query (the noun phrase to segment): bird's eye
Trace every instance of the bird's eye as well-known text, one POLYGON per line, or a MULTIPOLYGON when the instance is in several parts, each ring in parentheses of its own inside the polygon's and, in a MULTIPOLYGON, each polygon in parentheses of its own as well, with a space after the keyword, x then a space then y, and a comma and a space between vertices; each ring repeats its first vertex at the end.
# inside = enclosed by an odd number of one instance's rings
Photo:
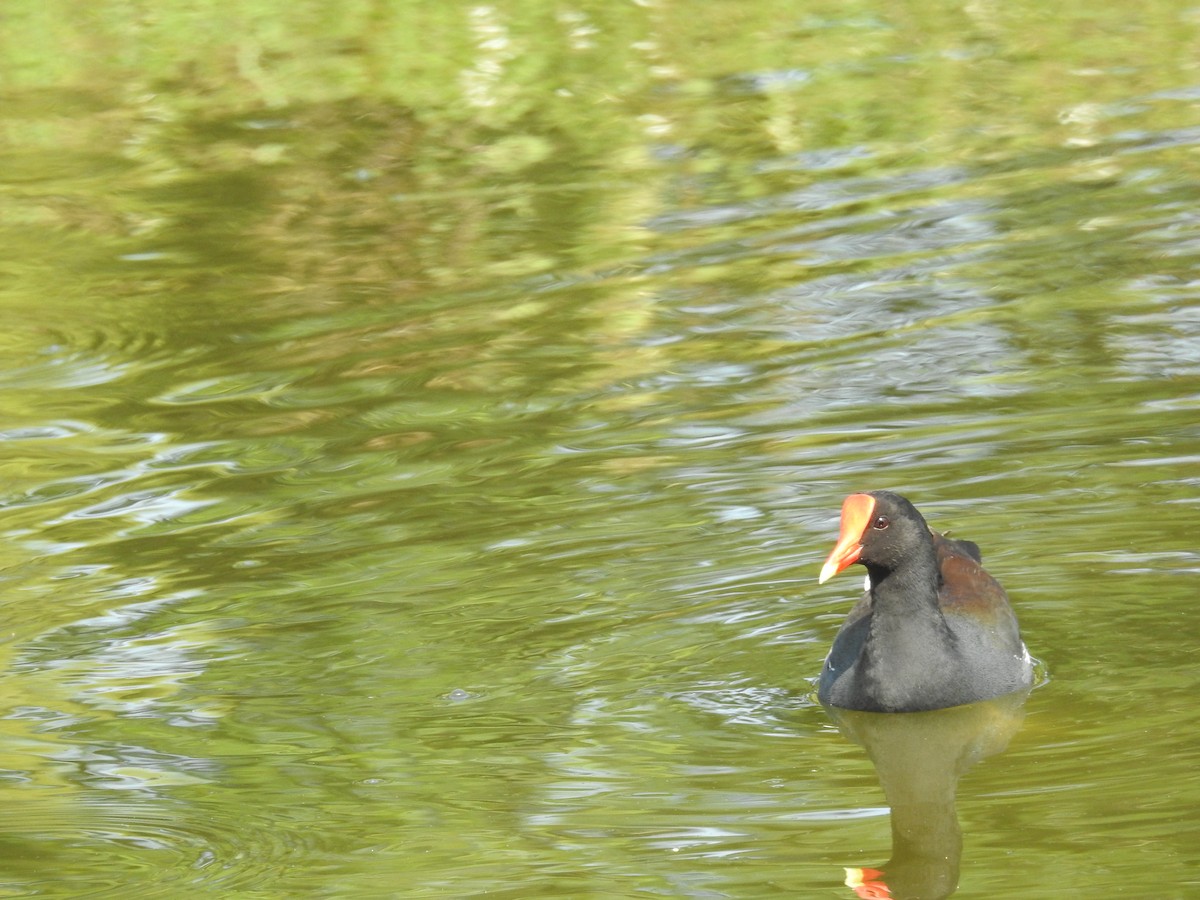
POLYGON ((871 527, 877 530, 885 530, 890 524, 890 518, 881 515, 876 517, 871 523, 871 527))

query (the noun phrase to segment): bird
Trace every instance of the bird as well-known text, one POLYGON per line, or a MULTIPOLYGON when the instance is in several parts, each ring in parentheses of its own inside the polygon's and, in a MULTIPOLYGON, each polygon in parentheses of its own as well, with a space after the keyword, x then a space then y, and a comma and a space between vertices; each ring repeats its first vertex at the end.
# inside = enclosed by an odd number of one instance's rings
POLYGON ((848 495, 842 505, 839 537, 819 573, 819 585, 856 562, 867 569, 866 592, 851 610, 834 639, 818 681, 818 700, 828 707, 877 712, 915 712, 954 707, 1031 688, 1034 663, 1023 641, 1016 617, 1002 586, 983 569, 980 548, 971 541, 949 538, 932 530, 910 500, 892 491, 877 490, 848 495))

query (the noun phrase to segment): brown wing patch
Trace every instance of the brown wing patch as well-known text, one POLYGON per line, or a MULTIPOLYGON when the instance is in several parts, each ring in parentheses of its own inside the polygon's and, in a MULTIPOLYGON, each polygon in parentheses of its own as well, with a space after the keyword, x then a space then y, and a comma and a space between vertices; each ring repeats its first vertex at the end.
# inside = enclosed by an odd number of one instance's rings
POLYGON ((952 540, 934 532, 934 541, 940 573, 939 604, 944 612, 965 614, 982 621, 996 621, 1000 617, 1006 617, 1009 609, 1007 596, 1000 584, 984 570, 978 559, 978 547, 973 542, 952 540))

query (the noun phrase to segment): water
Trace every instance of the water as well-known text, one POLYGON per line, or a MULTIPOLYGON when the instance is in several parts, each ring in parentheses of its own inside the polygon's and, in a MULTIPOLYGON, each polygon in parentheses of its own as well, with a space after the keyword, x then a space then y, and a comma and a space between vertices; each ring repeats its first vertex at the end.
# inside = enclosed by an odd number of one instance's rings
POLYGON ((883 487, 906 492, 937 527, 976 541, 1016 604, 1027 642, 1049 671, 1003 750, 977 762, 954 787, 962 844, 957 896, 1059 897, 1067 884, 1098 895, 1194 897, 1198 857, 1194 621, 1200 438, 1196 10, 1177 2, 1136 9, 948 7, 649 4, 344 7, 334 16, 293 6, 211 4, 132 19, 121 5, 47 19, 18 2, 5 63, 0 371, 0 520, 5 610, 0 728, 4 896, 507 897, 852 897, 842 867, 875 866, 892 855, 887 803, 871 760, 810 697, 811 681, 854 594, 852 577, 815 585, 846 492, 883 487))

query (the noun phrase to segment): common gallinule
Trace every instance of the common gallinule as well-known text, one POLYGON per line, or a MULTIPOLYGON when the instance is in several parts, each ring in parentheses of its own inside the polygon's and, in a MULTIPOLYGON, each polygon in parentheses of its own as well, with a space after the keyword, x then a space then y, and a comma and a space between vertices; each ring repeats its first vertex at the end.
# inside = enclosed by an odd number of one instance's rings
POLYGON ((851 610, 834 640, 819 680, 818 697, 823 704, 854 710, 901 712, 939 709, 996 697, 1031 686, 1033 665, 1004 590, 982 567, 979 547, 970 541, 950 539, 932 531, 909 500, 887 490, 848 495, 843 504, 839 537, 820 573, 819 584, 856 562, 867 567, 869 589, 851 610))

